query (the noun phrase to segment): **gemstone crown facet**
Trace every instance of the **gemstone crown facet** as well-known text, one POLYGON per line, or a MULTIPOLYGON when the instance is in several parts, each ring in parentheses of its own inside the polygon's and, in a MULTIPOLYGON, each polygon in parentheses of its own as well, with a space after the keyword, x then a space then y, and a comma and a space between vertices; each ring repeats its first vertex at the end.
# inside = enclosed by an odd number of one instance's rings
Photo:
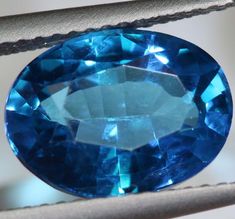
POLYGON ((165 34, 139 30, 117 29, 90 33, 67 41, 49 50, 38 57, 23 70, 11 88, 6 106, 6 122, 7 136, 14 152, 24 165, 44 181, 59 189, 79 196, 88 197, 108 196, 147 191, 155 191, 180 182, 193 176, 209 164, 216 156, 224 145, 230 128, 232 116, 232 101, 229 87, 223 72, 221 68, 213 58, 197 46, 181 39, 165 34))

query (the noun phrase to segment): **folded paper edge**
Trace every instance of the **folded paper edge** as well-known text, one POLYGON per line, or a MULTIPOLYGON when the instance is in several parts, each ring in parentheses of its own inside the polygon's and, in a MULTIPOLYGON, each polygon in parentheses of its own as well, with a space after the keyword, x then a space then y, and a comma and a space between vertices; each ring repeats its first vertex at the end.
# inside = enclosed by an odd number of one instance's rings
POLYGON ((235 183, 223 183, 215 185, 203 185, 195 187, 180 188, 151 193, 145 193, 114 198, 106 198, 86 200, 82 200, 66 203, 61 203, 53 205, 44 205, 42 206, 19 209, 0 212, 0 219, 11 219, 16 218, 20 219, 31 218, 38 219, 43 217, 45 219, 55 218, 60 219, 64 218, 71 219, 75 218, 78 219, 115 219, 120 218, 124 219, 133 218, 137 219, 168 218, 177 217, 221 207, 235 204, 235 183))
MULTIPOLYGON (((134 20, 128 21, 122 21, 116 24, 103 24, 97 27, 87 26, 87 29, 78 30, 76 27, 74 30, 70 29, 67 33, 61 33, 57 32, 52 34, 48 36, 37 36, 30 38, 25 39, 20 38, 20 34, 18 40, 12 41, 10 37, 6 42, 1 41, 1 33, 0 36, 0 55, 8 55, 21 52, 34 50, 42 48, 47 48, 52 46, 65 40, 78 35, 93 31, 111 28, 127 28, 129 27, 134 28, 149 27, 154 25, 159 24, 165 23, 191 17, 198 15, 205 14, 215 11, 219 11, 235 5, 235 3, 231 0, 226 0, 221 3, 213 4, 209 4, 209 7, 205 8, 192 8, 192 10, 185 11, 181 11, 180 9, 173 11, 175 13, 168 13, 166 14, 149 17, 138 18, 134 20)), ((127 6, 131 7, 132 4, 135 3, 134 6, 140 8, 138 7, 142 5, 138 5, 140 1, 135 6, 136 2, 126 2, 118 4, 112 4, 112 6, 116 7, 120 5, 120 8, 127 6)), ((36 14, 28 15, 24 15, 23 16, 25 21, 29 20, 35 15, 40 16, 40 12, 36 14), (28 18, 25 20, 25 16, 28 18)), ((0 24, 4 21, 8 21, 7 18, 0 18, 0 24)), ((76 13, 75 9, 65 9, 68 12, 72 10, 72 13, 76 13)), ((100 7, 101 9, 108 5, 102 6, 96 6, 96 8, 100 7)), ((18 19, 12 19, 12 17, 8 17, 13 22, 18 19)), ((86 10, 84 7, 82 11, 86 10)), ((81 8, 77 9, 77 10, 81 10, 81 8)), ((9 27, 11 24, 10 20, 9 27)), ((8 35, 11 36, 10 32, 8 35)), ((19 15, 20 20, 22 20, 19 15)), ((95 7, 88 7, 91 8, 95 7)), ((92 12, 93 10, 89 11, 92 12)))

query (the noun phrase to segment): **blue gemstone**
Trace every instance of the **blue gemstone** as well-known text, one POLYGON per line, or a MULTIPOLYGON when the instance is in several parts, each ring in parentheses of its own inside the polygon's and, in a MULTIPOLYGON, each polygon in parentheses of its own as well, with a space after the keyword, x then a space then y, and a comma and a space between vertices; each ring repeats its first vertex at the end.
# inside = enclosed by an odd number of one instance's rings
POLYGON ((44 181, 58 189, 76 195, 86 197, 112 196, 129 193, 135 193, 147 191, 155 191, 183 181, 195 175, 210 163, 216 156, 224 145, 230 128, 232 116, 232 102, 230 90, 222 69, 214 59, 200 48, 184 40, 165 34, 139 30, 119 29, 90 33, 67 41, 45 52, 28 65, 21 73, 11 88, 6 106, 6 124, 7 136, 14 153, 27 168, 44 181))

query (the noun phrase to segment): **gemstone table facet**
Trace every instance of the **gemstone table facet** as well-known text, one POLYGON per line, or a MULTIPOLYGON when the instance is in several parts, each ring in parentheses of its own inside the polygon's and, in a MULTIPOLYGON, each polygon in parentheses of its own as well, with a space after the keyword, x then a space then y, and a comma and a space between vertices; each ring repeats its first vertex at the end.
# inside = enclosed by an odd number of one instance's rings
POLYGON ((17 78, 10 91, 6 106, 6 124, 7 136, 14 153, 27 168, 44 181, 58 189, 78 196, 89 197, 111 196, 148 191, 155 191, 183 181, 195 175, 209 164, 217 155, 225 143, 230 128, 232 117, 232 100, 228 83, 220 66, 213 58, 200 48, 184 40, 165 34, 139 30, 118 29, 90 33, 67 41, 45 52, 28 65, 17 78))

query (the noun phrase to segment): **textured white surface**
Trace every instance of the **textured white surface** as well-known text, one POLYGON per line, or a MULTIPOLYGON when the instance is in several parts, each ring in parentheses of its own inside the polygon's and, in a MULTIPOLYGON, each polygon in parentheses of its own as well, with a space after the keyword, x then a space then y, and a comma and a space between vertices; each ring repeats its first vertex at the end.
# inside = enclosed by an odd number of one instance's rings
POLYGON ((196 1, 192 0, 183 0, 179 1, 171 0, 166 1, 154 0, 142 0, 140 1, 133 1, 124 3, 117 5, 113 4, 107 5, 100 5, 95 7, 79 8, 68 10, 55 11, 49 13, 37 14, 33 16, 27 15, 18 17, 0 18, 0 43, 7 42, 17 41, 20 39, 33 39, 39 36, 44 36, 42 37, 50 36, 56 33, 66 34, 72 31, 83 31, 89 28, 99 28, 105 25, 116 25, 122 22, 132 22, 137 20, 168 15, 172 15, 184 12, 190 12, 196 9, 206 9, 210 7, 217 6, 217 7, 232 3, 232 0, 221 0, 217 1, 213 0, 200 0, 196 1))
MULTIPOLYGON (((196 17, 153 27, 152 29, 174 35, 191 41, 203 48, 213 56, 223 67, 229 81, 233 95, 235 92, 235 65, 234 61, 235 53, 235 45, 234 41, 235 37, 235 30, 234 26, 235 14, 235 8, 234 8, 218 13, 213 13, 209 15, 201 16, 196 17)), ((44 50, 39 50, 37 51, 24 53, 16 55, 0 57, 0 67, 1 71, 0 78, 0 85, 1 89, 0 98, 0 121, 1 125, 0 130, 1 143, 0 150, 1 157, 0 162, 0 187, 14 183, 32 176, 19 162, 14 156, 9 147, 4 134, 3 123, 4 105, 8 90, 10 86, 21 69, 35 57, 44 50)), ((202 172, 190 180, 178 186, 182 187, 186 185, 198 185, 206 183, 213 184, 223 181, 232 182, 230 181, 235 181, 235 151, 234 142, 235 128, 234 123, 228 140, 224 148, 220 154, 212 164, 202 172)), ((184 219, 199 219, 203 218, 220 219, 223 217, 230 219, 234 218, 235 207, 227 207, 229 208, 220 209, 191 216, 184 217, 184 219)), ((26 194, 31 194, 31 190, 25 189, 26 194)), ((30 205, 29 199, 22 204, 30 205)), ((33 178, 37 181, 39 185, 44 185, 34 177, 33 178)), ((43 202, 48 202, 48 199, 45 198, 43 202)))
POLYGON ((147 193, 116 198, 111 198, 95 199, 87 201, 79 201, 54 205, 38 207, 30 209, 24 209, 12 211, 0 212, 1 219, 32 219, 30 218, 39 219, 56 219, 114 219, 161 219, 170 218, 191 213, 226 205, 235 203, 235 184, 231 184, 229 185, 221 185, 214 187, 208 187, 206 191, 204 187, 192 188, 181 190, 165 191, 157 193, 147 193), (211 200, 208 202, 208 197, 211 200))

